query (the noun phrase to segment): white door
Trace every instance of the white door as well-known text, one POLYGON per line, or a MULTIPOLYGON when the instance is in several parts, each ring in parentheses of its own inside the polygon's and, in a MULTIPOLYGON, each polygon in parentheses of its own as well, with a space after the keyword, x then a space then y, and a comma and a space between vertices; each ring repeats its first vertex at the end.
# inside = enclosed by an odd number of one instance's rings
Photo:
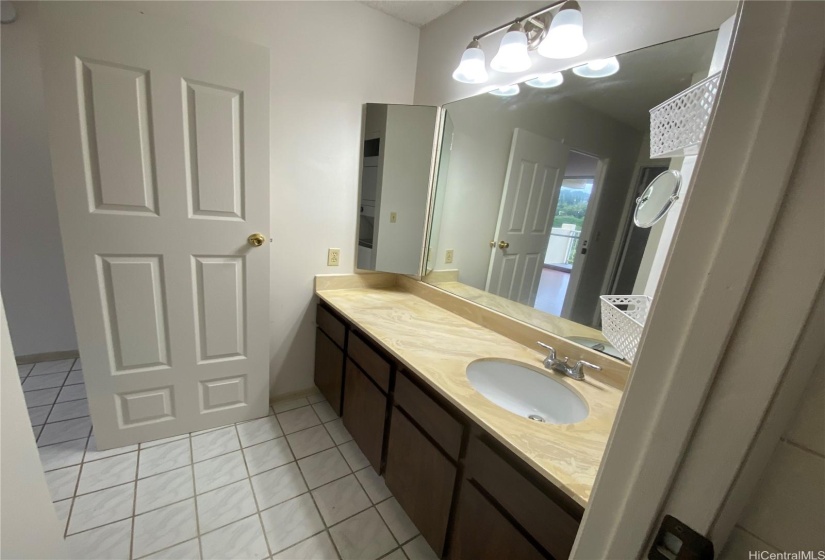
POLYGON ((266 415, 268 403, 269 214, 268 121, 268 49, 160 21, 124 9, 86 2, 48 2, 41 4, 41 52, 46 90, 54 180, 71 298, 96 441, 102 449, 174 435, 266 415), (264 247, 251 247, 246 237, 259 232, 268 238, 264 247))
POLYGON ((552 211, 555 207, 568 158, 569 148, 560 142, 548 139, 522 129, 515 129, 505 181, 486 286, 487 291, 532 307, 535 302, 553 219, 552 211))

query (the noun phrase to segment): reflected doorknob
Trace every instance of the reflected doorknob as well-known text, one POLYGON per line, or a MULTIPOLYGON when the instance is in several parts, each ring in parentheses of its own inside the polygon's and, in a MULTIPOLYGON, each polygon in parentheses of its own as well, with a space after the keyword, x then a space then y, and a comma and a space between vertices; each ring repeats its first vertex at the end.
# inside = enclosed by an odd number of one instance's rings
POLYGON ((262 246, 265 241, 265 236, 260 233, 255 233, 250 235, 247 239, 249 244, 254 247, 258 247, 262 246))
POLYGON ((498 243, 498 247, 501 249, 507 249, 510 245, 509 243, 503 240, 502 240, 498 243))

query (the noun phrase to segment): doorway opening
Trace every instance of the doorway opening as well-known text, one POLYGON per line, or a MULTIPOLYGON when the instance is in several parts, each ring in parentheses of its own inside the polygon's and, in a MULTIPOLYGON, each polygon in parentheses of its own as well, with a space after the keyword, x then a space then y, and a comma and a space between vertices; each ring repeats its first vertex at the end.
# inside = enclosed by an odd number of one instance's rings
POLYGON ((599 159, 593 156, 571 150, 569 155, 556 205, 553 211, 553 222, 544 258, 542 271, 534 307, 539 310, 558 316, 562 316, 562 309, 570 284, 571 273, 580 260, 579 244, 589 209, 595 200, 594 191, 599 163, 599 159))

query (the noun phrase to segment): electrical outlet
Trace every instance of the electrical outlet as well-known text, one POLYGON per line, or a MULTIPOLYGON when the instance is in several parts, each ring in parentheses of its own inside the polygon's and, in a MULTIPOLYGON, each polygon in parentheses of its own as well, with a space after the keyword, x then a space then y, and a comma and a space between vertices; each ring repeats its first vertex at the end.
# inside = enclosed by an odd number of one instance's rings
POLYGON ((327 266, 339 266, 340 262, 340 248, 329 248, 328 251, 328 255, 327 266))
POLYGON ((397 221, 397 213, 395 212, 391 212, 390 215, 390 223, 396 223, 397 221))
POLYGON ((446 250, 445 261, 446 264, 450 264, 453 263, 454 254, 454 250, 452 249, 448 249, 450 250, 446 250))

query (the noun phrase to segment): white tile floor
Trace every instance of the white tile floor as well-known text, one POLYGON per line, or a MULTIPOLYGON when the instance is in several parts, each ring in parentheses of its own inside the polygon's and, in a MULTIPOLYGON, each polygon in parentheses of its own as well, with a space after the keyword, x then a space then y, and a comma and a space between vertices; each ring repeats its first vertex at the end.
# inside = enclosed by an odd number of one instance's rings
POLYGON ((46 477, 59 517, 63 520, 68 544, 77 558, 102 559, 263 559, 316 560, 433 559, 437 558, 353 441, 334 412, 319 394, 274 403, 269 417, 215 429, 101 452, 95 448, 79 360, 65 360, 18 366, 46 477))

